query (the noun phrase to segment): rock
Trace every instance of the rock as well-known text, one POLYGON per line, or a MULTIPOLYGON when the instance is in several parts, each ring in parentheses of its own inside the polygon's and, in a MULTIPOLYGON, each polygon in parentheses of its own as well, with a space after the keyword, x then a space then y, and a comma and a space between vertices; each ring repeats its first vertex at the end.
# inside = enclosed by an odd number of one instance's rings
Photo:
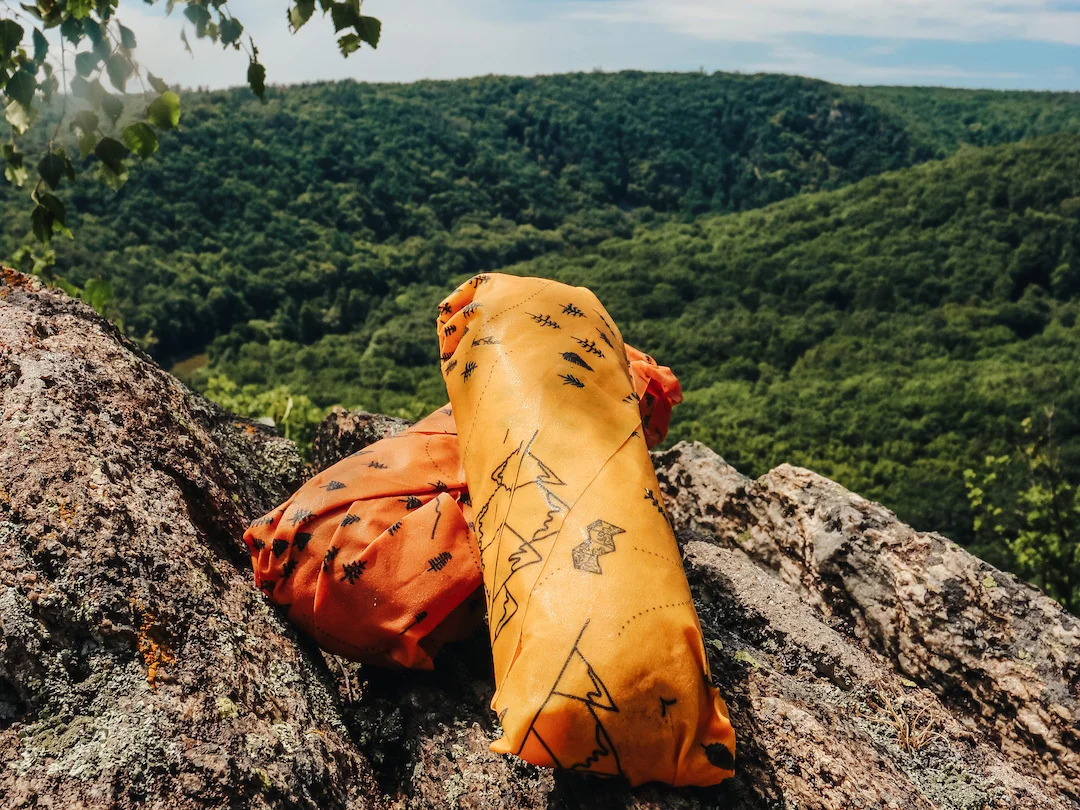
POLYGON ((248 517, 274 505, 296 484, 302 469, 295 447, 261 427, 223 412, 162 371, 90 308, 8 270, 0 280, 0 757, 0 804, 5 808, 232 807, 242 795, 246 807, 341 807, 371 804, 379 796, 370 768, 342 721, 334 683, 321 662, 252 586, 241 535, 248 517))
POLYGON ((318 473, 340 460, 387 436, 394 435, 409 426, 410 422, 398 418, 358 411, 351 411, 335 406, 318 427, 313 438, 311 468, 312 474, 318 473))
MULTIPOLYGON (((806 471, 784 466, 753 482, 704 447, 684 444, 655 457, 699 609, 715 678, 729 703, 739 737, 738 777, 713 789, 640 788, 540 769, 487 750, 498 730, 489 706, 493 688, 486 632, 446 649, 435 673, 374 671, 321 653, 298 635, 254 588, 240 536, 246 523, 285 497, 303 474, 295 448, 262 426, 226 414, 177 383, 89 308, 8 270, 0 280, 0 747, 2 807, 336 808, 389 807, 896 808, 1068 810, 1077 807, 1077 622, 1036 592, 935 535, 916 533, 882 508, 806 471)), ((337 410, 320 429, 314 464, 323 467, 404 425, 398 420, 337 410)))
POLYGON ((982 561, 938 534, 918 532, 898 521, 894 514, 805 469, 782 465, 755 482, 745 478, 710 449, 699 444, 681 444, 655 459, 675 523, 713 535, 727 552, 771 572, 847 644, 857 643, 900 675, 933 693, 947 713, 976 740, 992 742, 1005 760, 1022 773, 1037 777, 1064 799, 1080 804, 1080 622, 1041 592, 982 561))

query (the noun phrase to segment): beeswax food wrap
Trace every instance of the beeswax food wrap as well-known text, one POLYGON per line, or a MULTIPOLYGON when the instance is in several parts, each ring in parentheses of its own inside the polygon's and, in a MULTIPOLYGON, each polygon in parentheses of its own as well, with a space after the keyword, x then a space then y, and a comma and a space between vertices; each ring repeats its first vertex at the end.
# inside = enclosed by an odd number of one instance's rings
POLYGON ((734 736, 725 705, 710 681, 702 635, 676 543, 647 450, 636 387, 631 382, 622 337, 593 293, 547 280, 493 274, 474 277, 443 301, 438 322, 443 371, 457 423, 463 471, 469 492, 487 602, 496 687, 492 705, 504 732, 491 748, 540 765, 628 778, 633 785, 655 780, 677 785, 712 785, 733 774, 734 736))

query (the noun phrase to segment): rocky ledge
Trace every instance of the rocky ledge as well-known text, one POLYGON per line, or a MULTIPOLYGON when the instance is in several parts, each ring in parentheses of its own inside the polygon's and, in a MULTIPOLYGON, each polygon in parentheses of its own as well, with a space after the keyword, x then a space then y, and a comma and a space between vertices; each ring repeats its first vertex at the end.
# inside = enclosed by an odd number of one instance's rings
MULTIPOLYGON (((1080 807, 1080 623, 1040 593, 972 556, 939 534, 916 532, 884 509, 807 470, 783 466, 757 480, 746 479, 705 446, 681 444, 654 457, 682 545, 716 679, 729 704, 739 737, 738 777, 714 789, 640 788, 547 771, 491 754, 491 662, 483 633, 444 652, 435 673, 385 673, 326 656, 297 634, 253 586, 240 536, 246 523, 286 496, 305 472, 294 447, 263 426, 224 412, 183 387, 89 308, 12 271, 3 271, 0 284, 0 801, 4 808, 273 808, 550 807, 903 808, 1063 810, 1080 807)), ((399 427, 397 420, 337 411, 321 429, 315 459, 323 466, 399 427)))

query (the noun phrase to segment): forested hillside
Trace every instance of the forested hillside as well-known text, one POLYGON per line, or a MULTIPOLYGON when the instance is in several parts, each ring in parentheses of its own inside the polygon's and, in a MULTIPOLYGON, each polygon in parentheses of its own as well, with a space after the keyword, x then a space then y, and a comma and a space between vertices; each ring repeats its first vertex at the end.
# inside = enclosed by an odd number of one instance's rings
MULTIPOLYGON (((1014 449, 1022 421, 1052 407, 1062 469, 1080 479, 1080 326, 1080 95, 899 88, 847 88, 797 77, 623 73, 385 85, 337 83, 272 90, 261 105, 245 90, 186 95, 183 126, 117 195, 87 182, 74 192, 76 242, 58 242, 58 272, 78 282, 100 275, 114 285, 113 315, 165 365, 208 351, 212 365, 195 376, 200 385, 213 373, 263 389, 280 385, 323 406, 338 403, 414 417, 445 402, 430 313, 449 286, 478 271, 494 270, 545 275, 595 287, 629 338, 675 368, 688 391, 671 436, 703 439, 747 473, 758 474, 782 460, 807 465, 896 510, 904 520, 969 543, 977 540, 962 471, 1014 449)), ((2 198, 10 224, 25 218, 24 201, 9 193, 2 198)), ((0 250, 9 256, 28 227, 8 226, 0 250)), ((1004 566, 1014 561, 986 546, 979 551, 1004 566)))

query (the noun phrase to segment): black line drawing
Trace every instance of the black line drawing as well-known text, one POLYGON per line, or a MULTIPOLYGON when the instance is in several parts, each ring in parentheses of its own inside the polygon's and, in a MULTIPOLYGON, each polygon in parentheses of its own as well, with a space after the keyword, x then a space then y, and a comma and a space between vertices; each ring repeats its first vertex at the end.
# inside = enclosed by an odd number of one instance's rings
MULTIPOLYGON (((614 334, 615 330, 611 323, 607 319, 600 311, 593 309, 594 313, 601 319, 607 328, 609 332, 614 334)), ((609 346, 611 345, 609 342, 609 346)))
POLYGON ((614 539, 618 534, 625 533, 625 530, 606 521, 598 519, 594 521, 585 529, 585 540, 571 550, 573 564, 576 569, 596 574, 603 574, 598 557, 614 552, 616 548, 614 539))
POLYGON ((367 466, 374 469, 389 469, 388 465, 382 463, 376 460, 372 460, 367 466))
POLYGON ((480 302, 473 301, 464 307, 461 311, 464 317, 467 319, 473 315, 482 306, 480 302))
POLYGON ((448 490, 448 486, 440 480, 435 481, 437 482, 431 483, 429 482, 428 486, 437 493, 444 492, 448 490))
POLYGON ((282 566, 282 574, 279 581, 283 581, 289 578, 299 563, 296 560, 290 559, 282 566))
POLYGON ((614 348, 612 343, 608 336, 601 330, 597 329, 601 339, 612 349, 614 348))
POLYGON ((663 506, 656 496, 653 490, 649 488, 645 488, 645 499, 650 501, 658 512, 667 520, 667 513, 663 506))
POLYGON ((355 584, 355 582, 363 573, 367 566, 367 562, 362 560, 358 560, 353 562, 342 565, 343 574, 341 581, 348 581, 350 585, 355 584))
POLYGON ((457 366, 458 362, 455 358, 446 366, 444 373, 448 374, 452 373, 457 366))
POLYGON ((297 507, 294 511, 291 519, 290 520, 294 527, 305 523, 311 520, 315 517, 315 513, 300 507, 297 507))
POLYGON ((549 327, 557 330, 561 328, 560 324, 549 316, 548 314, 541 314, 525 313, 539 325, 549 327))
POLYGON ((497 485, 475 517, 476 533, 480 546, 482 567, 486 570, 493 567, 495 587, 491 590, 488 607, 493 627, 492 643, 497 641, 506 625, 518 610, 518 601, 513 591, 516 584, 515 575, 524 568, 542 562, 550 544, 554 541, 570 508, 555 492, 555 488, 565 485, 562 479, 530 450, 537 434, 533 434, 528 443, 521 442, 495 469, 489 478, 497 485), (541 524, 525 527, 509 525, 507 518, 518 499, 537 499, 546 507, 541 524), (504 541, 516 543, 516 549, 504 558, 501 551, 504 541))
MULTIPOLYGON (((437 528, 442 516, 440 502, 438 498, 434 498, 434 506, 436 514, 436 517, 432 527, 430 538, 434 540, 437 528)), ((439 491, 445 491, 445 486, 444 489, 439 491)))
POLYGON ((289 545, 288 541, 280 538, 273 540, 272 548, 272 552, 275 558, 280 558, 287 549, 289 545))
POLYGON ((662 696, 659 698, 661 706, 661 716, 664 717, 666 716, 668 708, 676 704, 677 700, 676 698, 666 699, 662 696))
POLYGON ((386 531, 392 536, 396 535, 396 533, 400 530, 402 526, 402 522, 399 520, 390 526, 386 531))
POLYGON ((409 495, 403 498, 396 499, 400 502, 404 503, 407 510, 414 510, 421 507, 423 504, 421 500, 413 495, 409 495))
POLYGON ((571 363, 593 372, 593 369, 581 356, 574 352, 564 352, 562 355, 563 359, 571 363))
POLYGON ((346 515, 344 519, 341 521, 340 526, 345 527, 357 523, 361 522, 362 518, 358 515, 350 513, 346 515))
POLYGON ((495 339, 495 337, 490 335, 472 340, 472 347, 482 346, 499 345, 499 341, 495 339))
POLYGON ((294 538, 293 546, 296 551, 301 553, 305 548, 313 536, 309 533, 297 533, 294 538))
POLYGON ((428 560, 429 566, 428 570, 432 572, 437 572, 442 570, 452 559, 452 555, 449 551, 444 551, 428 560))
MULTIPOLYGON (((608 776, 623 775, 617 751, 599 715, 600 711, 618 713, 619 709, 604 683, 580 650, 580 642, 589 624, 586 620, 549 693, 531 722, 520 747, 516 753, 520 756, 531 735, 544 748, 557 768, 573 771, 587 771, 608 776), (545 711, 553 701, 561 700, 577 701, 585 706, 595 724, 593 737, 577 755, 580 759, 564 762, 559 759, 543 737, 540 729, 545 711)), ((587 735, 583 735, 580 741, 584 742, 587 735)))
POLYGON ((445 362, 449 360, 453 357, 453 352, 445 352, 440 355, 440 362, 445 362))
POLYGON ((469 280, 468 284, 474 288, 474 289, 485 282, 489 281, 489 276, 485 274, 480 274, 476 276, 469 280))
POLYGON ((703 746, 705 750, 706 756, 711 765, 720 769, 730 771, 735 769, 735 762, 734 757, 726 746, 719 743, 711 743, 703 746))
POLYGON ((323 489, 328 492, 340 490, 345 488, 347 486, 343 483, 335 480, 331 480, 331 481, 324 485, 317 488, 323 489))
POLYGON ((444 337, 448 337, 452 335, 457 332, 457 326, 453 324, 444 327, 443 332, 444 337))
POLYGON ((444 316, 451 315, 452 311, 452 307, 449 303, 445 301, 439 304, 437 309, 440 314, 444 316))
POLYGON ((640 400, 639 396, 636 392, 633 391, 625 397, 624 397, 622 401, 628 404, 637 404, 640 400))
POLYGON ((398 633, 399 636, 405 634, 414 627, 421 623, 427 618, 428 614, 426 611, 421 611, 416 614, 413 621, 408 626, 398 633))
POLYGON ((603 351, 598 348, 595 341, 573 337, 571 338, 580 345, 587 353, 595 355, 602 359, 605 357, 603 351))
POLYGON ((331 546, 326 553, 322 565, 323 571, 327 573, 331 573, 333 566, 333 562, 340 550, 335 546, 331 546))
POLYGON ((468 381, 477 367, 477 363, 471 361, 467 361, 465 365, 464 369, 461 375, 464 381, 468 381))
POLYGON ((564 306, 562 312, 565 314, 575 317, 584 317, 585 313, 573 304, 569 303, 564 306))
POLYGON ((565 385, 570 385, 577 388, 584 388, 585 384, 578 378, 570 374, 557 375, 563 379, 565 385))

